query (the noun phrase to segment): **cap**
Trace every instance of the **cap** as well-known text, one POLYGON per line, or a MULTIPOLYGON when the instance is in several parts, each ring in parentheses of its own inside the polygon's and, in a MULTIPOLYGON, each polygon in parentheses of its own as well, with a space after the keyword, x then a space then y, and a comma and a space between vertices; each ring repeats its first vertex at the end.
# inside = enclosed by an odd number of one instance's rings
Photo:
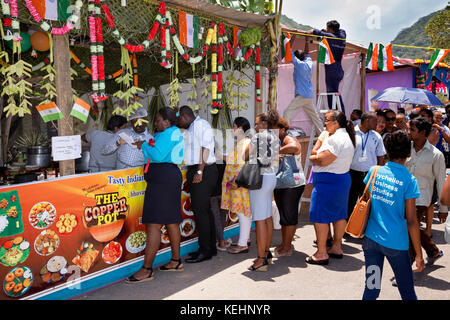
POLYGON ((139 118, 147 118, 148 114, 146 109, 144 108, 138 108, 134 113, 130 115, 129 120, 131 120, 139 118))

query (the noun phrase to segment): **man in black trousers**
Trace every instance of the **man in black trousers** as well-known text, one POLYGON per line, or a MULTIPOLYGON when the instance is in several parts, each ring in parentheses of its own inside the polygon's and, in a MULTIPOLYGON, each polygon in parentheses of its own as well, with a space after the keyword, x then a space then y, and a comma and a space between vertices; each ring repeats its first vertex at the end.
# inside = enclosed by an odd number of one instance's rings
POLYGON ((216 187, 218 178, 218 171, 214 151, 214 133, 210 124, 205 120, 195 115, 192 109, 188 106, 184 106, 180 108, 178 122, 178 127, 185 129, 183 133, 185 143, 184 164, 188 167, 187 176, 186 175, 191 197, 191 203, 197 225, 199 250, 190 254, 185 263, 195 263, 210 259, 217 254, 214 216, 210 204, 210 199, 216 187))

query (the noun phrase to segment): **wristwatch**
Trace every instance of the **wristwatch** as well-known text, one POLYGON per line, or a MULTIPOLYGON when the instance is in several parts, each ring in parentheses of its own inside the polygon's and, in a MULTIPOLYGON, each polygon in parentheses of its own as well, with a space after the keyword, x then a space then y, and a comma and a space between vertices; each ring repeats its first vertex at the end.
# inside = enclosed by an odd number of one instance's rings
POLYGON ((197 170, 197 172, 195 172, 199 175, 202 175, 203 171, 201 170, 197 170))

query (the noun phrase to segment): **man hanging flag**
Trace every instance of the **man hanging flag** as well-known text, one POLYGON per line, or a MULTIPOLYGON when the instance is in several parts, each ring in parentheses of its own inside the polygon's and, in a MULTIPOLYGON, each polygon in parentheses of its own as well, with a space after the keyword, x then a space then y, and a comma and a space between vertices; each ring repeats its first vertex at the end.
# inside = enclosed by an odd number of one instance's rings
POLYGON ((185 46, 192 48, 199 48, 199 24, 200 24, 198 16, 191 15, 179 10, 179 29, 180 43, 185 46))
POLYGON ((375 47, 373 47, 373 43, 370 43, 367 54, 366 67, 367 68, 373 71, 392 71, 394 70, 392 50, 392 44, 385 47, 381 44, 375 44, 375 47))
POLYGON ((291 45, 290 40, 291 42, 291 37, 289 33, 282 33, 282 37, 281 56, 281 62, 284 63, 288 63, 292 62, 292 56, 291 45))
POLYGON ((333 64, 335 61, 330 47, 328 42, 326 38, 324 37, 319 44, 318 62, 321 63, 329 65, 329 64, 333 64))
POLYGON ((40 114, 42 118, 45 123, 51 121, 57 120, 63 118, 63 114, 56 104, 53 102, 50 103, 36 106, 36 108, 40 114))
POLYGON ((432 69, 439 65, 439 64, 446 56, 449 52, 450 50, 444 50, 446 49, 439 50, 439 49, 435 51, 428 66, 428 69, 432 69))
POLYGON ((38 12, 43 19, 58 21, 63 21, 68 19, 71 13, 69 11, 70 4, 70 0, 32 0, 32 2, 38 12))
POLYGON ((89 115, 90 107, 90 105, 81 99, 77 98, 71 111, 70 115, 81 120, 85 124, 89 115))

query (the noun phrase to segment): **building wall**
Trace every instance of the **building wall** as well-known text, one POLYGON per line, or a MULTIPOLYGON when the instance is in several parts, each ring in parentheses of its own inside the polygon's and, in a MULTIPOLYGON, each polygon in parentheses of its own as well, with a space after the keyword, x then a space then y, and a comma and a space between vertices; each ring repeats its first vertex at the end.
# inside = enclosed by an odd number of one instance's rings
MULTIPOLYGON (((385 89, 392 87, 406 87, 410 88, 415 87, 414 78, 414 70, 416 69, 412 68, 407 68, 395 70, 396 71, 387 72, 367 73, 366 77, 366 81, 365 92, 366 90, 365 109, 370 110, 370 99, 378 93, 385 89)), ((385 108, 389 107, 389 103, 379 102, 378 107, 385 108)), ((376 108, 378 103, 374 102, 376 103, 372 103, 372 107, 376 108)))

